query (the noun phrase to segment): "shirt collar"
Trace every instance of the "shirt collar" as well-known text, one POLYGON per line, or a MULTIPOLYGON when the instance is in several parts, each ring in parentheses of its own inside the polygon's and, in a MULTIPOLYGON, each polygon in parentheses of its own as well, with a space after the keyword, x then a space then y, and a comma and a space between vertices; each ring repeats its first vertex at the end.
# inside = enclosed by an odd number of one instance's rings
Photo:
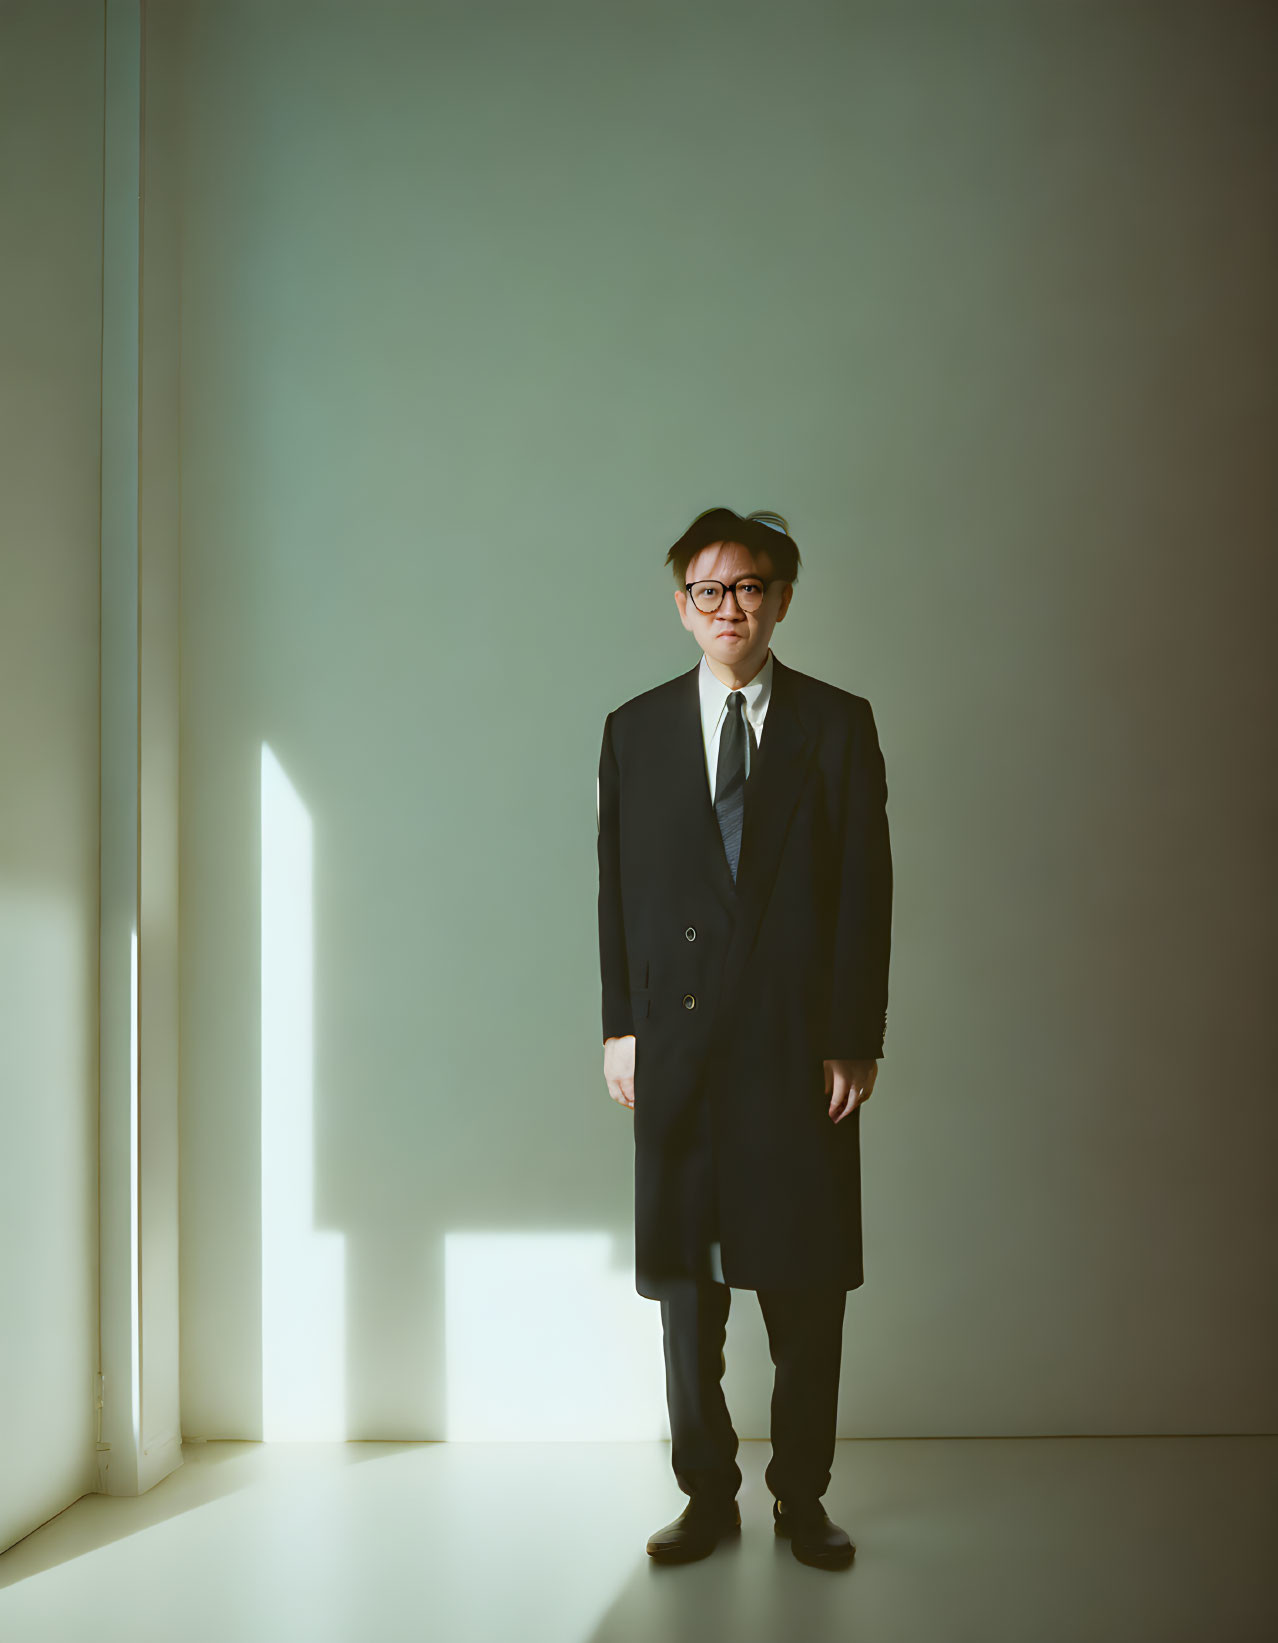
MULTIPOLYGON (((708 737, 713 732, 724 712, 730 689, 715 675, 703 652, 699 670, 699 689, 703 728, 708 737)), ((765 662, 754 678, 740 689, 744 699, 744 711, 758 734, 770 698, 773 669, 773 655, 769 648, 765 662)))

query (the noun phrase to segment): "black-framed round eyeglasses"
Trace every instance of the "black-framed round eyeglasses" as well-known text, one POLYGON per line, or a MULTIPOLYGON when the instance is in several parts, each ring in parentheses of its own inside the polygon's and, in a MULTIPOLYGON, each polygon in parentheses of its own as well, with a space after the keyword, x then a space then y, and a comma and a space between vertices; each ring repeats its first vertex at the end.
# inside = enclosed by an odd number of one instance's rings
POLYGON ((738 604, 743 611, 752 611, 758 609, 768 588, 777 578, 760 578, 756 576, 746 576, 729 585, 718 581, 703 581, 685 584, 685 589, 698 610, 707 614, 718 609, 728 588, 733 589, 738 604))

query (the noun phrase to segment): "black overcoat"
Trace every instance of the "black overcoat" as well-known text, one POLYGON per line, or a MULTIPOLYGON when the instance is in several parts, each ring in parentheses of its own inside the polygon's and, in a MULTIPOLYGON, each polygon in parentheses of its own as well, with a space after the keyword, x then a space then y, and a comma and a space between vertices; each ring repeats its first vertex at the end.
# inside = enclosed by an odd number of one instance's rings
POLYGON ((820 1284, 853 1289, 862 1283, 859 1108, 836 1124, 828 1115, 824 1059, 883 1057, 893 897, 885 769, 869 700, 784 665, 773 652, 772 694, 748 778, 737 880, 733 882, 709 792, 696 667, 622 704, 606 716, 599 766, 598 905, 603 1037, 635 1034, 635 1286, 654 1300, 671 1292, 671 1281, 708 1275, 709 1240, 718 1237, 723 1281, 743 1290, 820 1284))

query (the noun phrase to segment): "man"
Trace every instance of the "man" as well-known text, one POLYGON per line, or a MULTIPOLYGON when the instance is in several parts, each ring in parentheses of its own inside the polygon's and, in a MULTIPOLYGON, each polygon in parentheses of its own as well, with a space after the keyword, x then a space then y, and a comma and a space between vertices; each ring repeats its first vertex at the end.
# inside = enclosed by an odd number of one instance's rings
POLYGON ((673 1470, 689 1505, 647 1543, 652 1557, 673 1562, 702 1557, 739 1525, 737 1443, 721 1388, 731 1287, 757 1291, 776 1370, 771 1410, 772 1459, 765 1474, 777 1534, 789 1535, 796 1558, 818 1567, 846 1567, 856 1548, 820 1504, 832 1473, 845 1294, 862 1284, 859 1117, 875 1083, 885 1030, 893 890, 884 765, 869 701, 782 664, 769 644, 792 599, 800 554, 782 518, 715 508, 699 516, 669 552, 680 618, 704 653, 696 667, 628 701, 606 716, 598 776, 599 929, 605 1076, 611 1098, 634 1113, 636 1291, 661 1303, 673 1470))

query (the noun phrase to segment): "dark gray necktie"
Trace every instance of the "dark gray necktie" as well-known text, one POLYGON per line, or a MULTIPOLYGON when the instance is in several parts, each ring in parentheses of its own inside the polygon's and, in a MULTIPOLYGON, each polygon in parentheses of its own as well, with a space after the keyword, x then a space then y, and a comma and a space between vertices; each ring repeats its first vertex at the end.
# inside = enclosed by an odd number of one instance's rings
POLYGON ((746 738, 748 733, 752 752, 755 746, 754 734, 743 714, 744 698, 740 691, 732 691, 727 698, 727 712, 719 743, 714 806, 732 876, 736 881, 741 844, 746 783, 746 738))

